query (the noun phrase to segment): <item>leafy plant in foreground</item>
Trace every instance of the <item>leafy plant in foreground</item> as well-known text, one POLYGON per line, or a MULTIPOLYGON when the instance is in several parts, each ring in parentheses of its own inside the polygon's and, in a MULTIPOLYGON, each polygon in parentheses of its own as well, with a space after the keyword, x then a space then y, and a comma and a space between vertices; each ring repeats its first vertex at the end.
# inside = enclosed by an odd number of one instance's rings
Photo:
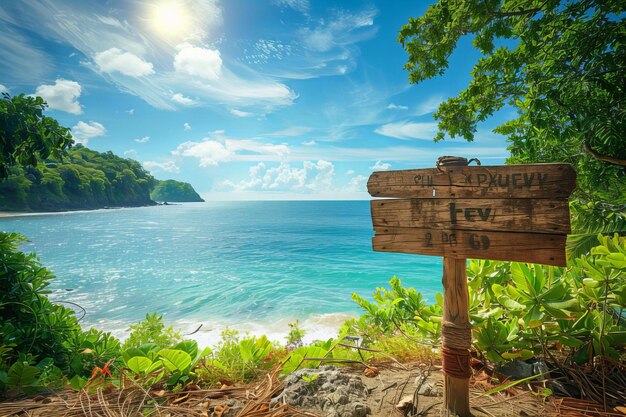
POLYGON ((156 313, 150 314, 146 314, 145 320, 129 327, 131 332, 128 338, 124 343, 122 347, 125 349, 132 347, 139 346, 148 343, 153 343, 162 348, 170 346, 180 341, 181 337, 180 332, 176 331, 172 326, 166 328, 163 322, 163 316, 156 313))
MULTIPOLYGON (((474 347, 490 361, 500 362, 516 358, 527 359, 543 354, 550 361, 581 364, 592 361, 595 356, 604 355, 618 359, 623 356, 626 343, 626 321, 624 314, 626 297, 626 238, 615 235, 596 237, 601 244, 592 249, 589 255, 574 259, 567 268, 528 264, 473 260, 468 265, 470 308, 470 318, 473 325, 474 347)), ((399 333, 408 337, 436 342, 440 336, 441 298, 437 296, 437 303, 427 307, 414 290, 402 288, 396 277, 391 280, 391 290, 379 288, 374 295, 374 303, 357 296, 352 297, 367 311, 362 318, 347 323, 353 332, 363 330, 366 343, 371 346, 399 333)))
POLYGON ((30 355, 38 359, 51 358, 56 366, 62 369, 67 369, 69 365, 70 351, 64 342, 76 336, 81 330, 72 310, 52 303, 47 298, 49 281, 55 277, 49 270, 42 266, 34 254, 26 254, 18 250, 18 246, 25 241, 25 237, 15 233, 0 232, 0 301, 0 345, 3 357, 2 362, 4 368, 18 360, 19 353, 30 355))
POLYGON ((303 345, 303 338, 306 333, 306 331, 300 328, 299 324, 297 319, 296 322, 288 324, 290 330, 286 338, 288 348, 289 347, 297 348, 303 345))

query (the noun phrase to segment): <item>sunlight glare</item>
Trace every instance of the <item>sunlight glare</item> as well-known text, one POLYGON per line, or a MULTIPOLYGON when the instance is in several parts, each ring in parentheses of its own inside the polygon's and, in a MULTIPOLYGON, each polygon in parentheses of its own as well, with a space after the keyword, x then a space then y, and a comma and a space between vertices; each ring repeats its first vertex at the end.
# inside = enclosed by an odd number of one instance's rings
POLYGON ((179 35, 187 30, 190 22, 188 13, 181 1, 171 0, 166 0, 156 5, 153 12, 152 21, 153 27, 160 33, 166 35, 179 35))

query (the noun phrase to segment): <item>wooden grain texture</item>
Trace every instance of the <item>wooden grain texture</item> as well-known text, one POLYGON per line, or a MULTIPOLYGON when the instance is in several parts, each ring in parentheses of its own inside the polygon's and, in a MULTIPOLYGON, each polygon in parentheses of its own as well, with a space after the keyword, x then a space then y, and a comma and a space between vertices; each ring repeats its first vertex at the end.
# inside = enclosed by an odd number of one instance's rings
POLYGON ((373 241, 373 250, 384 252, 395 252, 449 257, 459 259, 463 258, 484 259, 538 263, 549 265, 566 266, 565 248, 566 235, 539 234, 535 233, 499 232, 490 231, 481 232, 458 230, 424 229, 387 227, 376 226, 373 241))
POLYGON ((386 199, 384 200, 371 200, 371 215, 374 226, 406 227, 457 230, 511 231, 557 234, 566 234, 571 231, 569 219, 569 203, 565 200, 529 199, 386 199))
POLYGON ((524 165, 446 167, 444 173, 435 168, 410 170, 374 172, 368 180, 368 192, 375 197, 426 198, 545 198, 551 199, 568 198, 575 186, 576 175, 570 164, 530 164, 524 165))
MULTIPOLYGON (((469 320, 469 298, 466 271, 466 259, 443 258, 443 295, 444 299, 443 306, 443 323, 452 323, 455 327, 462 328, 468 333, 467 338, 471 342, 471 326, 469 320)), ((469 378, 461 378, 446 374, 444 374, 444 403, 447 410, 453 415, 464 417, 471 417, 469 398, 469 378)), ((469 368, 469 355, 465 366, 469 368)), ((442 346, 448 347, 445 338, 442 346)))

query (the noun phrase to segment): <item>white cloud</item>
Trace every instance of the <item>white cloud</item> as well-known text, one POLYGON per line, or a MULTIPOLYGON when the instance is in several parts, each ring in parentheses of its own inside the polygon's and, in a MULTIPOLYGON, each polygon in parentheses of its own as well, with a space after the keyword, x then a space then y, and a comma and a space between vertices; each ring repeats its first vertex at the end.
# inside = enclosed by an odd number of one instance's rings
POLYGON ((124 156, 125 156, 133 158, 137 156, 137 151, 134 149, 129 149, 123 152, 124 156))
POLYGON ((302 40, 309 50, 317 52, 327 52, 335 47, 353 43, 353 40, 350 32, 364 28, 373 26, 374 22, 373 19, 377 12, 373 8, 356 13, 338 12, 336 18, 326 21, 321 21, 319 25, 313 29, 307 28, 301 30, 302 40))
POLYGON ((312 140, 308 141, 302 142, 302 145, 307 146, 313 146, 317 145, 317 142, 315 140, 312 140))
POLYGON ((356 172, 355 171, 351 169, 346 171, 346 175, 352 175, 356 172))
POLYGON ((220 78, 223 64, 219 50, 208 49, 186 45, 176 54, 174 61, 174 67, 176 71, 186 75, 197 76, 209 80, 216 80, 220 78))
POLYGON ((353 192, 364 192, 366 191, 366 187, 367 177, 362 175, 357 175, 351 179, 348 185, 348 191, 353 192))
POLYGON ((191 157, 198 159, 200 167, 216 166, 221 163, 230 161, 232 157, 232 152, 226 148, 224 144, 216 141, 206 141, 202 142, 185 142, 179 145, 173 153, 175 156, 191 157))
POLYGON ((369 169, 380 171, 382 171, 387 170, 391 168, 391 164, 389 163, 383 163, 383 162, 379 160, 374 165, 369 167, 369 169))
POLYGON ((223 135, 225 132, 225 130, 221 129, 217 130, 206 132, 210 135, 223 135))
POLYGON ((16 85, 24 84, 29 85, 35 80, 40 80, 45 79, 55 72, 51 57, 42 48, 34 47, 28 37, 22 35, 21 25, 9 16, 5 15, 2 9, 5 5, 10 8, 14 3, 20 7, 14 7, 15 10, 21 10, 22 4, 15 2, 10 3, 4 2, 0 2, 0 37, 1 41, 0 54, 0 74, 2 74, 3 81, 9 83, 16 85), (28 68, 28 71, 15 71, 22 68, 28 68))
POLYGON ((184 131, 188 131, 193 129, 192 128, 190 124, 186 122, 185 122, 183 126, 184 131))
POLYGON ((381 135, 404 140, 411 139, 426 139, 430 140, 433 139, 437 132, 437 123, 431 122, 415 123, 417 122, 399 122, 395 123, 390 123, 382 126, 375 130, 375 132, 381 135))
POLYGON ((132 116, 134 115, 135 111, 135 109, 128 109, 130 110, 126 110, 126 113, 132 116))
POLYGON ((440 96, 433 96, 418 105, 415 112, 415 115, 419 116, 428 114, 432 113, 438 109, 440 104, 445 100, 440 96))
POLYGON ((111 48, 109 49, 95 54, 94 59, 100 70, 107 73, 116 72, 133 77, 137 77, 146 76, 154 73, 153 65, 134 54, 129 52, 124 52, 118 48, 111 48))
POLYGON ((147 143, 150 139, 150 137, 149 136, 145 136, 141 138, 134 139, 135 142, 140 143, 147 143))
POLYGON ((216 166, 224 162, 237 161, 257 161, 280 160, 289 153, 288 145, 282 144, 277 145, 259 142, 255 140, 245 139, 224 139, 216 140, 205 138, 199 142, 188 141, 181 144, 171 153, 176 156, 190 157, 198 159, 200 167, 216 166))
POLYGON ((302 24, 300 29, 279 40, 271 39, 260 39, 248 48, 243 59, 255 68, 261 68, 263 73, 282 78, 303 79, 346 74, 356 68, 359 51, 358 43, 373 38, 378 30, 373 21, 378 11, 372 8, 361 10, 354 10, 346 11, 339 9, 334 9, 323 19, 313 19, 307 18, 302 24))
POLYGON ((54 85, 41 85, 36 88, 35 95, 40 96, 48 103, 50 109, 54 109, 77 115, 82 114, 82 109, 78 99, 80 97, 82 89, 80 84, 78 82, 61 79, 57 79, 54 85))
POLYGON ((279 6, 283 6, 291 8, 306 15, 310 9, 310 5, 309 0, 274 0, 273 3, 279 6))
POLYGON ((390 103, 387 107, 387 109, 407 110, 408 108, 408 106, 401 105, 397 105, 393 103, 390 103))
POLYGON ((254 113, 242 111, 237 109, 231 109, 230 112, 233 115, 237 117, 249 117, 254 116, 254 113))
POLYGON ((269 167, 263 162, 251 167, 248 173, 248 179, 235 183, 231 181, 224 181, 220 185, 225 188, 237 191, 262 190, 279 191, 320 192, 332 190, 334 175, 334 166, 331 162, 323 160, 318 160, 317 162, 307 161, 303 161, 302 167, 293 167, 286 163, 281 163, 277 166, 269 167))
POLYGON ((180 169, 174 161, 159 162, 153 161, 146 161, 141 164, 146 168, 151 171, 159 170, 171 173, 179 173, 180 169))
POLYGON ((8 88, 1 84, 0 85, 0 93, 4 92, 8 92, 9 91, 8 88))
POLYGON ((73 0, 40 0, 30 2, 20 2, 20 6, 0 10, 3 20, 10 21, 10 25, 0 24, 0 37, 2 44, 0 51, 0 74, 10 74, 14 78, 1 80, 5 84, 22 82, 25 86, 34 79, 44 79, 56 71, 48 54, 33 45, 30 40, 10 28, 15 27, 23 31, 30 31, 50 40, 73 48, 79 55, 92 58, 83 64, 125 93, 136 95, 152 106, 160 109, 175 110, 179 105, 171 100, 175 91, 208 106, 255 107, 266 114, 278 107, 291 105, 297 96, 290 88, 263 72, 246 66, 236 58, 219 57, 216 48, 198 46, 221 44, 222 5, 220 0, 175 0, 187 10, 188 21, 177 33, 166 36, 155 28, 150 19, 151 13, 160 2, 141 2, 140 10, 131 2, 121 2, 112 10, 106 2, 84 2, 73 0), (103 59, 107 54, 116 60, 115 65, 103 59), (127 65, 133 55, 138 66, 127 65), (13 68, 30 68, 17 74, 13 68), (210 63, 212 67, 202 67, 198 63, 210 63), (124 72, 136 75, 150 73, 143 76, 127 76, 124 72), (175 60, 179 71, 173 67, 175 60), (100 63, 94 61, 97 55, 100 63))
POLYGON ((179 104, 186 106, 190 106, 198 104, 198 102, 188 97, 186 97, 179 93, 175 93, 171 98, 173 101, 179 104))
POLYGON ((97 137, 104 136, 106 133, 106 128, 101 124, 97 122, 91 121, 86 123, 80 120, 76 125, 71 128, 71 132, 73 137, 77 142, 82 144, 87 145, 90 139, 97 137))

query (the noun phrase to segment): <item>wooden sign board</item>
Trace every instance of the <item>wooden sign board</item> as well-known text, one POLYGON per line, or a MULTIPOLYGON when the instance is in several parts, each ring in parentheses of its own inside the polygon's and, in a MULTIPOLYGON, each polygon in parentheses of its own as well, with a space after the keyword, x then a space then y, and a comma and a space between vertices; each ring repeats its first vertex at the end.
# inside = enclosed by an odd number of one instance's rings
POLYGON ((454 198, 489 199, 498 198, 567 199, 575 186, 575 172, 569 164, 531 164, 527 165, 479 166, 453 166, 440 169, 435 168, 410 170, 373 172, 368 181, 368 192, 374 197, 417 198, 454 198))
POLYGON ((368 190, 372 196, 401 198, 374 200, 370 203, 374 229, 373 248, 377 251, 398 252, 451 257, 458 259, 469 258, 518 261, 565 266, 565 239, 570 230, 568 198, 575 185, 575 173, 569 164, 535 164, 529 165, 485 166, 465 166, 412 170, 374 172, 368 182, 368 190))
MULTIPOLYGON (((442 329, 442 365, 444 373, 444 405, 451 413, 463 417, 472 416, 469 405, 470 349, 472 341, 465 259, 469 258, 520 261, 565 266, 565 237, 570 231, 568 198, 575 185, 575 173, 568 164, 537 164, 531 165, 487 166, 450 166, 428 169, 376 172, 372 174, 368 182, 368 190, 373 197, 394 197, 399 199, 383 199, 370 202, 374 230, 373 247, 376 251, 398 252, 442 256, 444 269, 443 279, 444 293, 442 329)), ((446 159, 466 160, 464 158, 442 157, 439 162, 446 159)))

